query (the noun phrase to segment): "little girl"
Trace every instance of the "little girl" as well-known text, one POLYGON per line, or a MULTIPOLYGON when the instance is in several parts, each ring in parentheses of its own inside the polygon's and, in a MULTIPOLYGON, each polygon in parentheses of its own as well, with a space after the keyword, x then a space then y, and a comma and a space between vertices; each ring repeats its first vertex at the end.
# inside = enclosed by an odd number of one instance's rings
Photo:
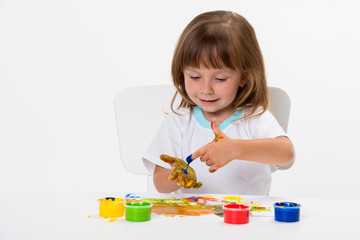
POLYGON ((143 156, 144 164, 153 174, 154 185, 159 192, 166 193, 177 191, 183 193, 232 194, 257 195, 268 195, 270 189, 271 179, 270 165, 274 165, 279 169, 288 169, 294 163, 294 152, 293 147, 287 135, 273 116, 268 110, 269 98, 262 55, 253 28, 244 17, 230 11, 214 11, 200 14, 190 22, 181 35, 173 55, 172 68, 173 83, 177 90, 172 103, 172 112, 168 114, 149 147, 143 156), (158 157, 163 154, 185 160, 191 153, 193 161, 190 166, 196 171, 197 180, 202 182, 202 187, 185 189, 183 184, 179 184, 175 181, 170 181, 169 177, 175 165, 166 163, 158 157), (182 97, 178 108, 174 110, 174 100, 178 93, 182 97), (214 138, 214 133, 218 135, 218 140, 209 144, 214 138))

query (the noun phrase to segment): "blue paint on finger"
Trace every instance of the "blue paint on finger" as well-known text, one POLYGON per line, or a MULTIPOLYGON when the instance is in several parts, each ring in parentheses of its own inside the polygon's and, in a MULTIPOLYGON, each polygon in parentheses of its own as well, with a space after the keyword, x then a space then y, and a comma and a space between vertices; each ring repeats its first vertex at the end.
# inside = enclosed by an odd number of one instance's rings
POLYGON ((189 164, 193 161, 192 158, 192 154, 190 154, 186 159, 187 163, 189 164))

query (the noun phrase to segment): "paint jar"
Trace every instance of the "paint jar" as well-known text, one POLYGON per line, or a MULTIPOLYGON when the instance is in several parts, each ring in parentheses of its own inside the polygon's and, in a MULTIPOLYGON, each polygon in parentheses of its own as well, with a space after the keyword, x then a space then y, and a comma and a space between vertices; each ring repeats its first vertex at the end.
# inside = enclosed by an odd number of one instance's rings
POLYGON ((124 216, 124 204, 125 200, 121 198, 107 197, 106 198, 102 198, 98 200, 99 202, 99 214, 101 217, 108 218, 120 217, 124 216))
POLYGON ((125 218, 127 221, 131 221, 138 222, 148 221, 151 219, 151 215, 152 203, 144 202, 127 202, 125 205, 125 218))
POLYGON ((295 222, 299 221, 300 217, 300 204, 291 202, 278 202, 274 204, 275 214, 275 219, 276 221, 285 222, 295 222))
POLYGON ((246 205, 240 204, 236 204, 233 203, 229 204, 223 205, 224 217, 224 221, 225 223, 236 224, 244 224, 249 223, 250 208, 251 207, 246 205))

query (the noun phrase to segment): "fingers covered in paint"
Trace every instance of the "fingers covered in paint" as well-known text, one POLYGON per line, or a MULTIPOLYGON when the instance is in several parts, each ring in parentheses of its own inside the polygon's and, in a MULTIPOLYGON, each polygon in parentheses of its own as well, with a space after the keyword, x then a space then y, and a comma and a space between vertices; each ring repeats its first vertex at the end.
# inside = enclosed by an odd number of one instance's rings
POLYGON ((173 181, 174 180, 178 178, 179 176, 179 172, 177 171, 172 170, 169 176, 169 180, 173 181))
POLYGON ((192 188, 190 187, 196 188, 200 187, 203 183, 198 183, 196 178, 196 174, 193 168, 189 166, 188 167, 188 163, 181 159, 163 154, 160 157, 161 160, 168 163, 173 166, 170 174, 169 176, 169 180, 174 181, 176 180, 178 185, 183 187, 186 188, 192 188))
POLYGON ((212 142, 210 143, 215 143, 219 141, 221 139, 223 139, 225 134, 222 132, 215 119, 214 118, 211 122, 211 127, 215 136, 212 142))
POLYGON ((170 164, 174 164, 178 159, 178 158, 173 157, 163 154, 159 156, 161 157, 160 158, 161 160, 170 164))

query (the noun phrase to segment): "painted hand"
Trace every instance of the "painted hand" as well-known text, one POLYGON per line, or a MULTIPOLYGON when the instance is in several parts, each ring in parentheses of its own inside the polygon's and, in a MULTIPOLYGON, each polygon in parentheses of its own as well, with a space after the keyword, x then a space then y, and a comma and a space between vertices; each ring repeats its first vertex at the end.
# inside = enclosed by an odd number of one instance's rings
POLYGON ((232 155, 233 151, 232 150, 233 143, 233 139, 230 138, 223 133, 214 119, 212 122, 211 121, 211 126, 215 136, 214 140, 208 144, 207 144, 200 148, 192 154, 192 159, 196 159, 196 158, 200 157, 200 161, 205 162, 208 167, 209 165, 209 171, 212 173, 218 169, 224 166, 235 158, 232 155))
POLYGON ((198 188, 202 186, 202 182, 197 182, 196 175, 196 174, 193 168, 189 166, 188 165, 184 160, 174 157, 169 156, 164 154, 163 153, 160 157, 161 160, 165 162, 170 164, 172 166, 172 170, 169 176, 169 180, 173 181, 177 179, 177 184, 185 188, 198 188), (184 172, 183 169, 187 169, 187 173, 184 172))

